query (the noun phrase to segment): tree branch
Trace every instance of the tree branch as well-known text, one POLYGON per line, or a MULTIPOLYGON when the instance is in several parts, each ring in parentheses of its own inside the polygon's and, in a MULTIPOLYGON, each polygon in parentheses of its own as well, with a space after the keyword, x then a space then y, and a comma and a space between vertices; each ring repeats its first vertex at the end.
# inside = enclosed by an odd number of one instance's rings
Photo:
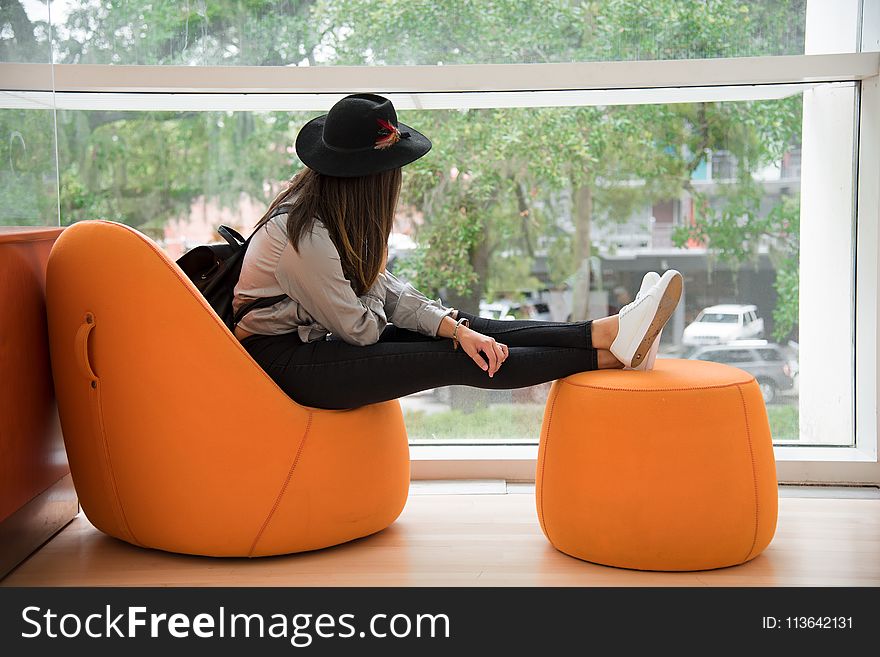
POLYGON ((524 245, 526 252, 532 259, 535 255, 529 228, 531 213, 526 197, 525 193, 520 182, 514 176, 510 176, 515 192, 517 199, 519 214, 521 218, 521 226, 524 245))

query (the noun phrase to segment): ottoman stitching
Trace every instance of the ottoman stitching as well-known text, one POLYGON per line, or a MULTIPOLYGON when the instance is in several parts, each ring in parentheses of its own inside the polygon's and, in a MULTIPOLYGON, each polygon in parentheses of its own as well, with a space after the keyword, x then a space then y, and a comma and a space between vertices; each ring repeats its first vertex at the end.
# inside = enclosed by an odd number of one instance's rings
POLYGON ((575 387, 611 391, 634 392, 669 392, 720 389, 737 386, 753 382, 755 377, 747 381, 705 386, 683 387, 661 388, 639 389, 635 389, 620 387, 602 386, 573 383, 567 379, 561 379, 562 382, 575 387))
POLYGON ((311 426, 313 414, 310 412, 308 418, 307 425, 293 461, 281 488, 270 511, 257 534, 249 550, 248 557, 252 556, 260 539, 267 528, 283 497, 299 461, 311 426))
POLYGON ((559 389, 558 386, 553 395, 551 402, 547 420, 547 429, 544 441, 544 457, 541 461, 541 481, 540 498, 539 519, 543 527, 548 540, 552 545, 552 540, 550 539, 548 523, 546 521, 544 511, 544 493, 543 489, 544 481, 544 472, 549 449, 550 433, 553 413, 556 401, 559 395, 559 389))
POLYGON ((746 432, 752 471, 754 497, 755 515, 755 525, 752 543, 743 562, 747 561, 751 556, 757 542, 759 523, 759 503, 757 477, 755 463, 755 459, 751 436, 750 427, 747 408, 741 386, 738 385, 737 388, 742 402, 744 418, 746 426, 746 432))

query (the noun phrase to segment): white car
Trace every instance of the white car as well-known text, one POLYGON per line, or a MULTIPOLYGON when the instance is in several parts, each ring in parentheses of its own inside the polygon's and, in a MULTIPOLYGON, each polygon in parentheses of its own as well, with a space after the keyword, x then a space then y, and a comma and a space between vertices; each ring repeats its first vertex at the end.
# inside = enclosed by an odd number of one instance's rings
POLYGON ((509 321, 515 319, 511 312, 512 306, 510 303, 502 302, 490 303, 481 301, 479 308, 479 317, 484 318, 509 321))
POLYGON ((550 309, 548 304, 543 302, 535 302, 537 303, 525 302, 522 303, 505 301, 490 303, 484 301, 480 303, 479 317, 507 321, 518 319, 529 319, 545 321, 551 321, 550 309))
POLYGON ((757 316, 757 307, 753 305, 726 304, 708 307, 702 310, 694 321, 685 328, 683 335, 683 344, 687 346, 695 346, 719 344, 724 344, 733 340, 752 339, 762 338, 764 334, 764 320, 757 316))

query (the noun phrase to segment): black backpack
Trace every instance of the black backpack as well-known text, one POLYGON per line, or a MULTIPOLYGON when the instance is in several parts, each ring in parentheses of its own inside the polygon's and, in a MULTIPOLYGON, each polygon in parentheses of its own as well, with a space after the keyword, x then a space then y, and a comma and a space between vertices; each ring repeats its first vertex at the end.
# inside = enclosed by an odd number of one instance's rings
MULTIPOLYGON (((246 251, 255 232, 245 240, 236 230, 222 224, 218 229, 218 233, 225 239, 226 243, 213 244, 197 246, 180 257, 176 263, 196 286, 231 332, 245 315, 252 310, 270 306, 288 297, 284 294, 265 298, 258 298, 243 305, 237 312, 233 313, 232 305, 234 288, 238 281, 246 251)), ((280 205, 270 217, 274 217, 287 211, 286 207, 280 205)))

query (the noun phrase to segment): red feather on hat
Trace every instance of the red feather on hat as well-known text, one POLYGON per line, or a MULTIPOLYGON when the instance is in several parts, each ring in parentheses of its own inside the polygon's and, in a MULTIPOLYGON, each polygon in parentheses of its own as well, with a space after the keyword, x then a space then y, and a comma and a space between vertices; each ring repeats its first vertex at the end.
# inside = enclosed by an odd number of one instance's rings
POLYGON ((399 129, 388 121, 381 119, 376 119, 381 128, 380 135, 376 140, 374 146, 375 149, 386 149, 399 141, 401 137, 399 129))

